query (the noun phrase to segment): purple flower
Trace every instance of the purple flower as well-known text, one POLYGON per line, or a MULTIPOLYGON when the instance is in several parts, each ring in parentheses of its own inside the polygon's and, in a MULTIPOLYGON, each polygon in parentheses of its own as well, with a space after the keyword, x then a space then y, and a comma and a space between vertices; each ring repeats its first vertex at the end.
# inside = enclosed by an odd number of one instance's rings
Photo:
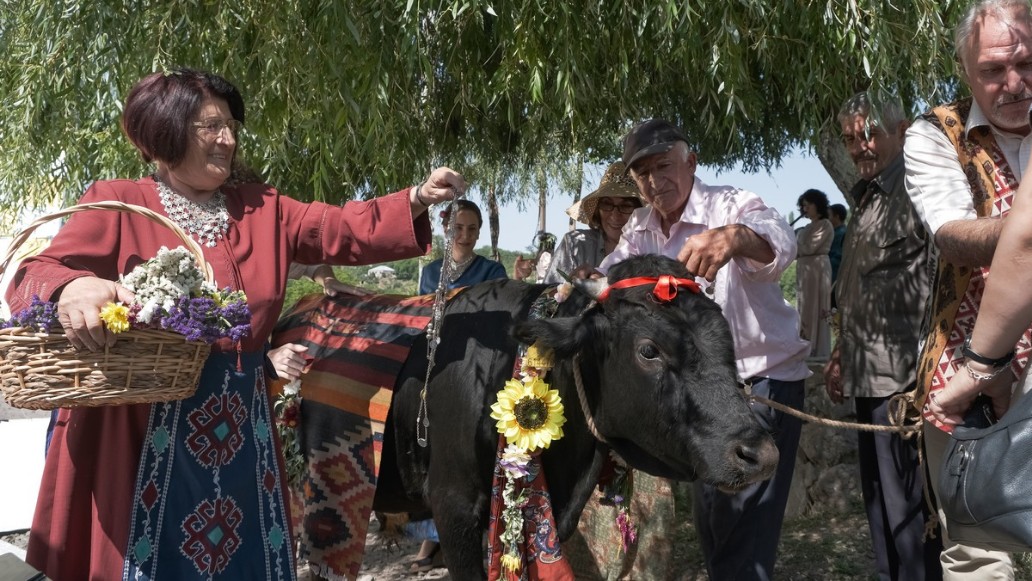
POLYGON ((161 319, 161 327, 184 335, 188 340, 212 343, 223 337, 227 337, 234 341, 238 341, 249 334, 251 313, 245 301, 236 300, 220 305, 218 301, 210 297, 180 297, 168 314, 161 319))
POLYGON ((626 509, 622 508, 618 511, 617 520, 621 536, 621 543, 624 552, 627 552, 630 546, 636 541, 637 535, 636 527, 630 519, 626 509))
POLYGON ((39 295, 33 295, 30 305, 12 316, 9 320, 0 325, 2 328, 25 327, 34 328, 43 333, 47 333, 54 329, 59 327, 56 303, 40 300, 39 295))

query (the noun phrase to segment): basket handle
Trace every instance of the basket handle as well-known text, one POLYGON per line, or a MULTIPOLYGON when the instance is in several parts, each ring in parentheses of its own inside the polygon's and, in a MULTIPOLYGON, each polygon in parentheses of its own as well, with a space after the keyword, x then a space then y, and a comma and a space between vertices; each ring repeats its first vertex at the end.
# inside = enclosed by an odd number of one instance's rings
POLYGON ((5 272, 17 251, 28 239, 31 233, 40 226, 55 219, 87 210, 102 210, 123 212, 137 214, 166 227, 173 231, 184 244, 186 248, 192 255, 208 283, 214 284, 214 276, 211 266, 205 260, 200 245, 195 241, 177 224, 148 208, 142 206, 115 201, 100 201, 71 206, 36 219, 14 237, 0 266, 0 273, 5 272))

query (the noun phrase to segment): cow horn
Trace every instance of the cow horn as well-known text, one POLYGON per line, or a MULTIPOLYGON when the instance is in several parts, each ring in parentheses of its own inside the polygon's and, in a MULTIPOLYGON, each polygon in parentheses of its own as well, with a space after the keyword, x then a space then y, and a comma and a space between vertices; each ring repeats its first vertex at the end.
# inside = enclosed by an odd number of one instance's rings
POLYGON ((599 278, 574 279, 572 282, 574 288, 587 295, 596 301, 609 285, 606 277, 599 278))

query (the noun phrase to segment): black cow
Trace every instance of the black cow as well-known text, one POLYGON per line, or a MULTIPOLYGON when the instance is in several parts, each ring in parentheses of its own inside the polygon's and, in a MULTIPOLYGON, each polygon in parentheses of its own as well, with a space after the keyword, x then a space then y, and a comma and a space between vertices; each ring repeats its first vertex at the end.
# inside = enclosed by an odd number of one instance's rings
MULTIPOLYGON (((527 344, 537 341, 554 350, 556 364, 549 377, 551 388, 559 390, 565 409, 564 437, 543 452, 541 459, 548 482, 560 539, 568 539, 595 484, 610 446, 633 467, 655 475, 682 480, 702 479, 731 491, 771 476, 779 456, 771 438, 754 419, 737 382, 731 333, 718 305, 708 298, 684 288, 666 305, 654 298, 652 284, 613 291, 605 302, 587 308, 591 299, 577 292, 561 305, 555 318, 528 320, 528 309, 545 287, 501 279, 470 287, 448 303, 427 400, 430 423, 427 448, 418 446, 415 430, 418 405, 427 367, 425 339, 414 346, 398 380, 387 425, 375 509, 394 512, 431 508, 437 523, 445 560, 454 579, 484 579, 482 533, 486 529, 498 435, 489 409, 503 383, 512 377, 518 339, 527 344), (571 362, 578 353, 589 412, 606 445, 590 434, 576 391, 571 362)), ((609 283, 635 276, 689 276, 682 265, 667 258, 648 256, 628 260, 611 269, 609 283)))

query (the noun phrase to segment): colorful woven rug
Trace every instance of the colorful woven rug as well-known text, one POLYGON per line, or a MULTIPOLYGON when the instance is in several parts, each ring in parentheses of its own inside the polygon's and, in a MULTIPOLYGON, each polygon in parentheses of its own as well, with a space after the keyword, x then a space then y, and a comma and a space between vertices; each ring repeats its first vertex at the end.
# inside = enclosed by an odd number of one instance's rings
POLYGON ((414 297, 379 295, 365 297, 312 295, 304 298, 278 323, 273 335, 273 346, 295 343, 306 345, 313 360, 310 371, 302 378, 301 443, 309 467, 303 485, 304 516, 302 521, 300 557, 308 560, 312 571, 331 580, 357 578, 362 560, 381 456, 384 424, 390 406, 393 387, 415 339, 422 334, 430 321, 433 295, 414 297))

